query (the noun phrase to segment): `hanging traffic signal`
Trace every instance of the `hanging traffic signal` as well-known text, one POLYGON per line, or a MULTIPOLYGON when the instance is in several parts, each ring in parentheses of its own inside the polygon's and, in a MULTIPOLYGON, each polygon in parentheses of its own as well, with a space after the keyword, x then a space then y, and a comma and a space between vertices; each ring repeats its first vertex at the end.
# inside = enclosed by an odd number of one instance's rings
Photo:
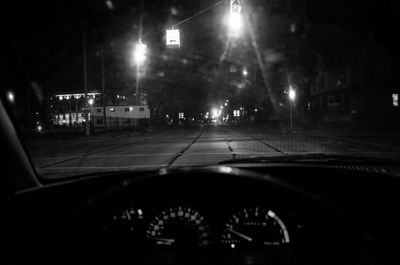
POLYGON ((166 44, 168 48, 179 48, 181 44, 180 39, 180 32, 178 29, 174 29, 172 26, 172 29, 170 29, 166 30, 166 44))
POLYGON ((242 7, 240 1, 238 0, 231 0, 230 8, 229 23, 229 28, 231 36, 236 37, 240 34, 241 31, 243 26, 243 22, 241 14, 242 7))
POLYGON ((230 11, 231 16, 233 14, 239 14, 239 15, 241 14, 241 10, 242 8, 241 4, 239 0, 231 0, 230 11))

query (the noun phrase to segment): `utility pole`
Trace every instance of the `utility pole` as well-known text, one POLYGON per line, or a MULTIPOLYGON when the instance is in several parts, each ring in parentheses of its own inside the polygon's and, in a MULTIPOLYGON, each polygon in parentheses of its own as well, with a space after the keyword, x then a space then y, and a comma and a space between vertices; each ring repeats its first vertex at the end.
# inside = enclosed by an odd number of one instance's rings
POLYGON ((291 99, 289 104, 290 110, 290 130, 293 130, 293 109, 292 102, 291 99))
POLYGON ((84 100, 84 105, 85 123, 85 134, 86 136, 90 136, 89 120, 88 109, 88 87, 87 68, 87 61, 86 42, 86 32, 84 32, 83 35, 83 67, 84 73, 83 71, 84 77, 84 95, 85 93, 84 100))
POLYGON ((101 44, 101 63, 102 81, 102 97, 103 115, 103 126, 105 131, 107 128, 107 124, 106 107, 106 103, 105 96, 106 98, 105 89, 105 77, 104 58, 104 51, 103 44, 101 44))
MULTIPOLYGON (((140 97, 139 93, 140 89, 139 90, 140 80, 139 81, 140 75, 141 65, 140 61, 137 65, 136 72, 136 103, 139 107, 140 103, 140 97)), ((140 10, 139 29, 139 41, 141 44, 141 40, 143 31, 143 10, 144 6, 143 4, 143 0, 141 0, 140 3, 141 7, 140 5, 141 10, 140 10)), ((141 47, 143 47, 142 45, 141 47)))
MULTIPOLYGON (((142 58, 138 58, 137 60, 136 71, 136 97, 135 102, 139 107, 140 103, 140 97, 139 93, 140 89, 139 88, 140 82, 139 77, 140 79, 140 72, 141 64, 144 62, 141 62, 142 58)), ((143 48, 146 49, 144 45, 143 45, 141 41, 143 28, 143 0, 140 1, 141 6, 139 22, 139 42, 136 48, 139 48, 139 51, 143 51, 143 48)), ((134 119, 134 129, 138 128, 139 124, 139 120, 136 116, 134 119)), ((143 56, 139 53, 139 57, 143 56)))
POLYGON ((139 91, 140 79, 139 81, 140 75, 140 65, 137 65, 136 82, 136 102, 135 102, 139 107, 140 103, 140 98, 139 91))

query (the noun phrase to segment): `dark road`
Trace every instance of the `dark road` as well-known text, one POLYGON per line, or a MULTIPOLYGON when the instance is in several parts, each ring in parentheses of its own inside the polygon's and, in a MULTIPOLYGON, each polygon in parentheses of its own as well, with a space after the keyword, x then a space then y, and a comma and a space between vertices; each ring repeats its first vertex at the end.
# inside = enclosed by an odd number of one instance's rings
POLYGON ((104 135, 89 138, 81 137, 77 139, 62 139, 33 142, 27 144, 39 175, 50 178, 98 172, 129 170, 152 169, 166 167, 172 167, 215 164, 225 160, 255 157, 269 157, 310 154, 329 154, 336 155, 340 154, 379 157, 384 157, 383 153, 391 155, 397 149, 382 145, 342 139, 297 133, 288 133, 273 129, 269 130, 252 128, 233 128, 225 126, 198 126, 200 127, 171 129, 140 136, 133 136, 126 134, 113 137, 104 135))

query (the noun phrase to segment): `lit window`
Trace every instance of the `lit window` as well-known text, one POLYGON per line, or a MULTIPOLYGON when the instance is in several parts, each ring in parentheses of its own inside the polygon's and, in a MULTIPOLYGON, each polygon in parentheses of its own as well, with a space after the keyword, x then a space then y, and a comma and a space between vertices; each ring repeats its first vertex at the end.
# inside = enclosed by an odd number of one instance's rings
POLYGON ((111 112, 115 112, 115 108, 111 108, 110 111, 111 112))
POLYGON ((393 104, 394 107, 399 107, 399 101, 398 103, 399 94, 392 94, 393 104))

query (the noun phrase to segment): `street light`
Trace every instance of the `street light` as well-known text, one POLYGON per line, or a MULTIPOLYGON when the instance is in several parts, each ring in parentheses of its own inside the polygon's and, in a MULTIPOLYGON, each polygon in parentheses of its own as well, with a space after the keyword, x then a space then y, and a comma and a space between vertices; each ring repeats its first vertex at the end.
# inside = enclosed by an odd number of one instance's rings
POLYGON ((241 11, 242 7, 239 0, 231 0, 230 5, 230 14, 228 23, 229 27, 230 34, 234 37, 236 37, 240 34, 243 27, 243 19, 241 15, 241 11))
POLYGON ((211 112, 212 114, 212 118, 216 118, 220 117, 221 113, 222 112, 218 109, 216 108, 213 108, 211 112))
POLYGON ((244 69, 243 70, 243 76, 247 77, 248 76, 248 72, 246 68, 244 69))
POLYGON ((9 101, 12 105, 14 115, 16 115, 16 110, 15 97, 14 93, 11 91, 10 91, 7 93, 7 97, 9 101))
POLYGON ((292 87, 290 87, 288 95, 289 95, 289 99, 292 101, 295 101, 296 97, 296 94, 295 89, 294 91, 292 87))
POLYGON ((92 121, 92 107, 94 103, 94 99, 92 98, 91 97, 88 101, 88 103, 90 106, 89 120, 92 121))
POLYGON ((293 104, 296 98, 296 94, 295 89, 294 91, 291 85, 288 93, 289 100, 290 114, 290 128, 292 131, 293 127, 293 104))
MULTIPOLYGON (((140 69, 142 65, 143 65, 147 58, 147 45, 145 44, 139 39, 134 48, 133 55, 133 59, 136 64, 136 104, 141 106, 140 99, 139 87, 140 83, 140 74, 141 70, 140 69)), ((137 117, 134 120, 134 125, 135 129, 139 124, 139 121, 137 117)))
POLYGON ((138 43, 136 43, 133 53, 134 60, 137 66, 141 66, 145 61, 147 57, 147 45, 145 44, 140 40, 138 43))
POLYGON ((14 103, 15 97, 13 92, 9 91, 7 95, 8 100, 12 103, 14 103))

